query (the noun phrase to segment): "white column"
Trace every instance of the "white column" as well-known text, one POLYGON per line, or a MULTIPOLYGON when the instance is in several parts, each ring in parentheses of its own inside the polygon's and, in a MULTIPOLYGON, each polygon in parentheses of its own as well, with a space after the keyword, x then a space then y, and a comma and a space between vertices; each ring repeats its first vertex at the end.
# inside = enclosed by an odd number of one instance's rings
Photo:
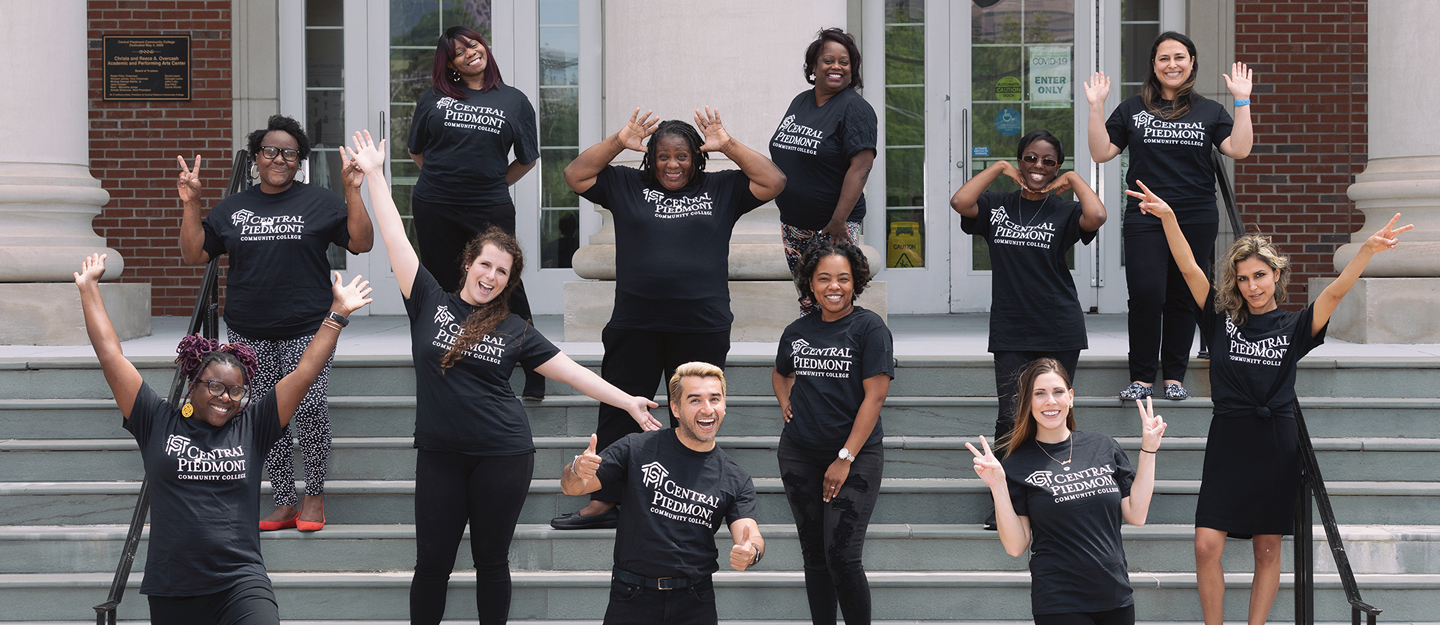
MULTIPOLYGON (((1344 340, 1369 343, 1440 343, 1440 316, 1434 313, 1440 306, 1440 143, 1440 116, 1433 111, 1433 103, 1440 99, 1440 82, 1415 79, 1431 72, 1426 56, 1414 53, 1429 46, 1440 23, 1440 16, 1428 0, 1391 0, 1369 3, 1370 33, 1378 33, 1367 42, 1369 162, 1347 193, 1366 217, 1365 225, 1334 255, 1337 273, 1353 259, 1362 243, 1399 212, 1403 223, 1414 223, 1417 228, 1401 236, 1400 248, 1374 256, 1360 280, 1332 318, 1330 335, 1344 340)), ((1331 279, 1314 279, 1310 291, 1316 295, 1331 279)))
MULTIPOLYGON (((0 63, 0 100, 0 172, 0 317, 7 319, 0 329, 0 343, 84 343, 83 326, 77 335, 74 319, 80 313, 72 275, 85 255, 96 252, 108 254, 106 279, 120 276, 124 261, 93 229, 90 223, 110 197, 88 170, 88 82, 86 1, 56 0, 44 2, 6 2, 0 9, 0 41, 4 42, 0 63)), ((106 285, 144 288, 143 334, 149 334, 148 285, 106 285)), ((117 319, 117 329, 125 338, 139 330, 129 320, 117 319)), ((112 317, 118 309, 135 308, 132 301, 112 303, 112 317)))

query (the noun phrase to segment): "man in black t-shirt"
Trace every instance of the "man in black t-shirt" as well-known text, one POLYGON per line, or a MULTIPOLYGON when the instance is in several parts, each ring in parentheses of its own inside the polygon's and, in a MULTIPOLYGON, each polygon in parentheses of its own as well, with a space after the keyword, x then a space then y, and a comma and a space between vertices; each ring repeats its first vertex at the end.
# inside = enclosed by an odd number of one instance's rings
POLYGON ((734 543, 730 555, 731 568, 742 571, 759 562, 765 550, 755 517, 755 492, 751 477, 715 445, 715 437, 725 413, 725 383, 722 369, 708 363, 692 362, 681 365, 669 381, 671 409, 679 424, 678 428, 630 434, 596 454, 596 436, 592 434, 589 447, 562 471, 562 491, 571 496, 597 491, 603 484, 621 484, 624 492, 615 544, 611 596, 604 623, 637 624, 717 623, 711 575, 719 568, 714 536, 723 522, 729 525, 734 543))

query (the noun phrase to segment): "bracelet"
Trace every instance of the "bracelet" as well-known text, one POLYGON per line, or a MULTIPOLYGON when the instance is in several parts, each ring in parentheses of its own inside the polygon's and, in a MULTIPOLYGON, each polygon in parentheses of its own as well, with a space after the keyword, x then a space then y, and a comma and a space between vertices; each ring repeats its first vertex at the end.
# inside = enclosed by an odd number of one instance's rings
POLYGON ((339 324, 327 318, 323 322, 322 320, 322 325, 335 329, 337 332, 342 331, 343 327, 339 324))
POLYGON ((580 455, 576 455, 570 466, 570 469, 573 475, 578 479, 585 480, 586 478, 579 476, 575 469, 575 465, 580 457, 580 455))
POLYGON ((1147 450, 1142 447, 1140 451, 1144 453, 1157 454, 1158 450, 1158 449, 1153 451, 1151 450, 1147 450))
POLYGON ((1238 99, 1234 101, 1234 105, 1236 108, 1250 105, 1251 101, 1248 97, 1245 99, 1238 99))

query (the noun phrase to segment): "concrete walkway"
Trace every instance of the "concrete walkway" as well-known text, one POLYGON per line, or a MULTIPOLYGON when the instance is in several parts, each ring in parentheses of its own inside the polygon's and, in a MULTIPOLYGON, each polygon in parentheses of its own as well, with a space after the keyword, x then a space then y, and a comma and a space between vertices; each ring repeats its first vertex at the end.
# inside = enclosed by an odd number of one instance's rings
MULTIPOLYGON (((949 315, 892 315, 888 320, 895 338, 897 357, 934 356, 987 356, 988 314, 953 314, 949 315)), ((357 316, 342 334, 336 353, 343 356, 408 355, 410 351, 408 318, 401 316, 357 316)), ((1440 344, 1356 344, 1332 339, 1311 353, 1310 357, 1370 359, 1427 359, 1440 357, 1440 344)), ((1090 347, 1081 357, 1125 357, 1128 352, 1126 315, 1120 314, 1086 315, 1090 347)), ((156 317, 152 319, 152 335, 124 342, 123 348, 127 356, 171 356, 189 319, 177 317, 156 317)), ((94 356, 89 346, 0 346, 0 359, 27 360, 94 356)), ((575 357, 599 357, 604 352, 599 342, 563 342, 563 318, 559 315, 537 316, 537 327, 568 354, 575 357)), ((731 354, 738 356, 774 355, 774 343, 732 343, 731 354)))

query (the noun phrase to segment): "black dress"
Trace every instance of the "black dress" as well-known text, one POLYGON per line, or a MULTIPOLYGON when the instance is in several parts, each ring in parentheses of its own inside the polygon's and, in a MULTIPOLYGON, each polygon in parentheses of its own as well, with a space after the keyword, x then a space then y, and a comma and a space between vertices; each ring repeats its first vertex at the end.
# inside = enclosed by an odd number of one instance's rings
POLYGON ((1202 310, 1200 328, 1211 340, 1210 374, 1214 411, 1206 445, 1202 482, 1196 512, 1196 526, 1226 531, 1233 538, 1250 538, 1256 535, 1291 535, 1293 531, 1300 476, 1297 426, 1293 413, 1294 387, 1298 360, 1324 341, 1325 328, 1312 336, 1313 306, 1296 313, 1279 309, 1259 315, 1250 315, 1243 327, 1237 327, 1229 317, 1215 313, 1213 291, 1202 310))

